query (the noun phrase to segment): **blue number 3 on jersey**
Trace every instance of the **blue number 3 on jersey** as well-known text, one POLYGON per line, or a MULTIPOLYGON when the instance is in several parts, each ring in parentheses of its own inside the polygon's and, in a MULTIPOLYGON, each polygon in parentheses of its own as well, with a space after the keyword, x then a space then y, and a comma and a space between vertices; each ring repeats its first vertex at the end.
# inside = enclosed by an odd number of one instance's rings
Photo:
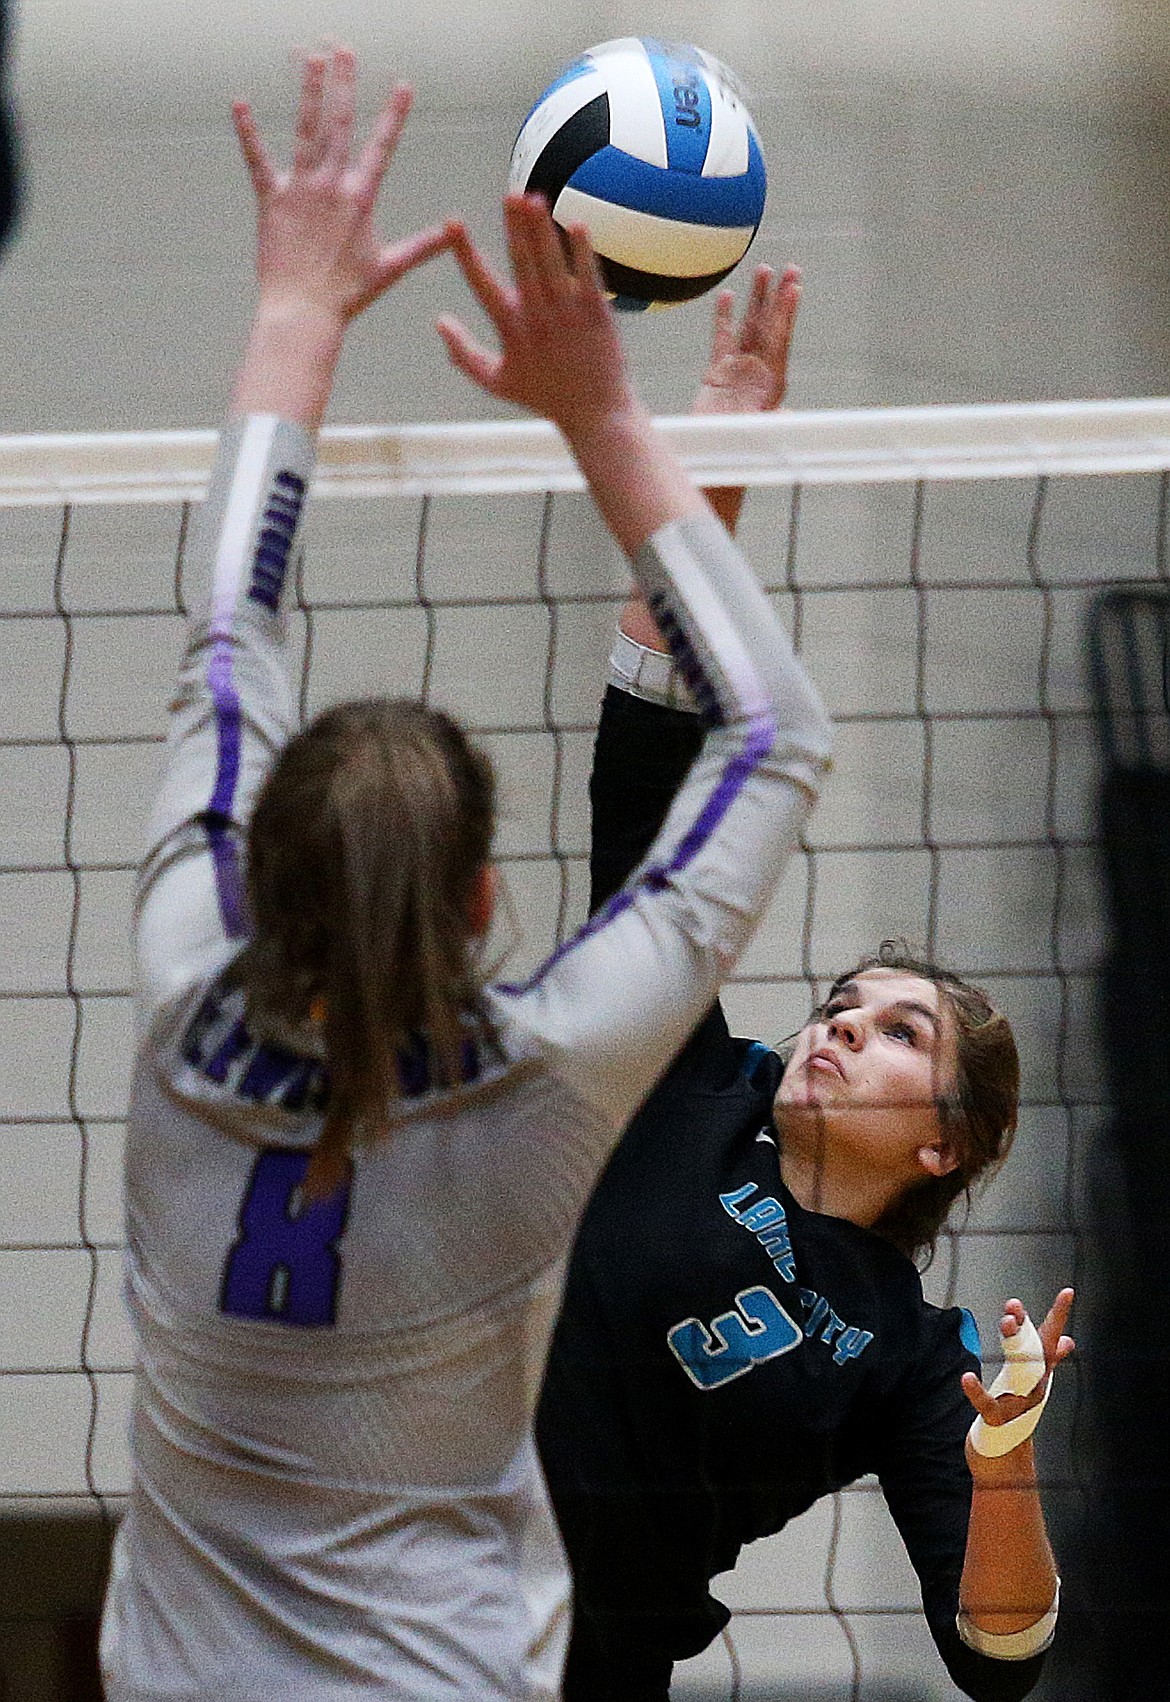
POLYGON ((309 1156, 305 1151, 269 1148, 258 1155, 241 1205, 238 1236, 227 1256, 221 1288, 220 1311, 230 1315, 303 1327, 334 1324, 342 1264, 337 1244, 345 1228, 351 1191, 348 1180, 328 1198, 307 1204, 300 1193, 309 1156))
POLYGON ((736 1309, 716 1316, 708 1327, 694 1317, 681 1321, 669 1330, 667 1337, 669 1347, 692 1382, 704 1392, 748 1373, 754 1366, 790 1351, 803 1340, 803 1332, 768 1288, 760 1286, 741 1291, 735 1298, 736 1309))

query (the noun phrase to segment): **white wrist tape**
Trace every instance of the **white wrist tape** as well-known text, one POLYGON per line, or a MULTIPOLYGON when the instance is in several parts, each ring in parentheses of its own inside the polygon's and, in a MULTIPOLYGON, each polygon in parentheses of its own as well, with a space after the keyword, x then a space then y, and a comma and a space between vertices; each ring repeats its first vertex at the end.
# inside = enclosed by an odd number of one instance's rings
POLYGON ((1004 1634, 989 1633, 974 1625, 964 1611, 960 1610, 956 1622, 959 1635, 965 1644, 977 1652, 995 1659, 1014 1660, 1028 1659, 1046 1650, 1054 1639, 1060 1600, 1060 1581, 1058 1578, 1056 1592, 1051 1608, 1037 1621, 1020 1632, 1004 1634))
POLYGON ((693 712, 696 707, 693 696, 678 671, 671 654, 647 648, 628 636, 618 628, 610 661, 610 682, 632 695, 663 706, 693 712))
MULTIPOLYGON (((1014 1335, 1002 1338, 1005 1360, 989 1391, 993 1398, 1006 1393, 1023 1396, 1031 1393, 1047 1375, 1044 1348, 1039 1333, 1026 1313, 1021 1327, 1014 1335)), ((974 1450, 982 1456, 992 1458, 1006 1454, 1031 1435, 1040 1421, 1051 1387, 1050 1381, 1040 1402, 1034 1407, 1001 1425, 990 1425, 978 1414, 969 1430, 969 1440, 974 1450)))

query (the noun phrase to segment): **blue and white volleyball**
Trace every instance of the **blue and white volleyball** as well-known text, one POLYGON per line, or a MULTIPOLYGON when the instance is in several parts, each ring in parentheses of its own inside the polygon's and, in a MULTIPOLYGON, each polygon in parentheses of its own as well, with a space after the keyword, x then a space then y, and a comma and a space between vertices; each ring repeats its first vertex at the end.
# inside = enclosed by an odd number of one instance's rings
POLYGON ((744 256, 758 228, 765 202, 766 174, 759 138, 734 77, 716 58, 692 46, 624 37, 593 47, 569 66, 542 95, 523 122, 513 150, 508 187, 544 195, 558 224, 582 223, 588 230, 607 288, 618 308, 639 311, 688 301, 717 285, 744 256))

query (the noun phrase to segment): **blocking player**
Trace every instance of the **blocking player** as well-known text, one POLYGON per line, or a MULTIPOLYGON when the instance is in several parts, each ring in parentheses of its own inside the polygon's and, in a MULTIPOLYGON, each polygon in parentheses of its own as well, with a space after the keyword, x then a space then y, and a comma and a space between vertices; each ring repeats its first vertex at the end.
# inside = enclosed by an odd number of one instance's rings
POLYGON ((512 196, 505 214, 515 285, 497 279, 455 223, 385 247, 373 229, 373 203, 411 102, 401 86, 354 157, 354 56, 340 50, 306 59, 291 171, 275 166, 245 105, 235 119, 259 205, 259 303, 192 553, 197 587, 136 903, 139 1043, 127 1143, 128 1293, 139 1359, 131 1422, 132 1484, 105 1605, 102 1654, 108 1701, 411 1698, 413 1702, 519 1702, 558 1695, 569 1580, 532 1442, 531 1419, 566 1251, 584 1200, 622 1125, 717 993, 776 882, 827 760, 826 716, 739 552, 661 443, 633 392, 582 229, 564 252, 542 203, 512 196), (522 986, 485 985, 478 951, 491 916, 491 768, 456 723, 413 702, 376 700, 333 707, 297 734, 284 655, 283 593, 337 359, 350 321, 403 274, 450 246, 499 333, 499 353, 478 348, 455 320, 442 327, 454 360, 495 395, 547 414, 563 431, 707 713, 703 748, 645 864, 598 915, 522 986))

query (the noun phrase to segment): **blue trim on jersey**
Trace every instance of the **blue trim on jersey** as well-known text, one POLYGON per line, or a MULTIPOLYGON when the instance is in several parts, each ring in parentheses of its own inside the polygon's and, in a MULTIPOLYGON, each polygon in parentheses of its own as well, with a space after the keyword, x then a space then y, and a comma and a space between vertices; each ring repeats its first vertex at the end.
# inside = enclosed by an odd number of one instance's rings
POLYGON ((648 310, 651 305, 649 301, 639 298, 622 294, 616 294, 611 299, 611 304, 615 311, 624 312, 643 312, 648 310))
POLYGON ((667 864, 647 864, 636 881, 621 888, 606 904, 592 914, 582 927, 552 953, 524 983, 503 983, 497 988, 503 994, 519 996, 536 987, 563 958, 630 908, 642 892, 658 892, 668 887, 673 874, 686 868, 710 839, 755 769, 774 747, 779 726, 772 713, 755 715, 749 723, 743 748, 728 760, 718 781, 690 829, 683 836, 667 864))
POLYGON ((962 1344, 966 1350, 982 1361, 981 1339, 977 1323, 972 1313, 967 1308, 962 1308, 960 1314, 960 1337, 962 1344))
POLYGON ((757 1083, 758 1072, 764 1067, 765 1063, 776 1055, 773 1050, 764 1043, 759 1041, 752 1041, 746 1055, 744 1065, 744 1072, 749 1082, 754 1087, 757 1083))
POLYGON ((661 218, 714 227, 756 227, 763 212, 766 187, 761 156, 757 146, 753 157, 749 144, 749 170, 739 176, 706 178, 649 164, 609 144, 592 155, 569 177, 567 185, 607 202, 661 218))
POLYGON ((701 175, 711 136, 711 101, 709 85, 702 67, 684 53, 657 40, 642 39, 658 89, 665 130, 669 170, 701 175))
POLYGON ((289 559, 307 489, 307 481, 288 469, 281 469, 272 482, 254 555, 248 597, 278 614, 289 559))
POLYGON ((535 113, 553 93, 563 86, 596 69, 596 62, 585 56, 573 62, 545 89, 533 104, 525 116, 519 128, 518 134, 523 131, 524 127, 535 113))

